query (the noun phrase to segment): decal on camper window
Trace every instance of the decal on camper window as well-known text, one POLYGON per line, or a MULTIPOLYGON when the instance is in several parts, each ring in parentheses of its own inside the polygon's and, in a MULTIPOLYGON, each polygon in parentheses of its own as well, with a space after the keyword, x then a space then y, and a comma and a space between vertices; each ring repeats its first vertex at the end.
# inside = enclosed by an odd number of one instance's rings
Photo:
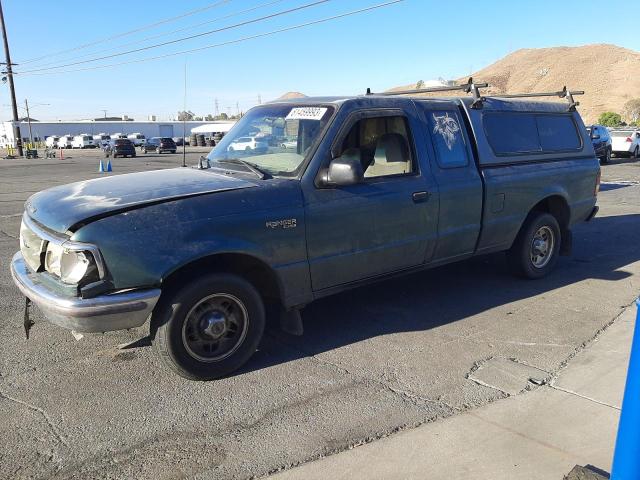
POLYGON ((451 117, 446 113, 438 117, 434 112, 433 116, 434 128, 433 133, 437 133, 442 136, 449 150, 451 151, 457 140, 457 135, 460 130, 458 123, 455 118, 451 117))

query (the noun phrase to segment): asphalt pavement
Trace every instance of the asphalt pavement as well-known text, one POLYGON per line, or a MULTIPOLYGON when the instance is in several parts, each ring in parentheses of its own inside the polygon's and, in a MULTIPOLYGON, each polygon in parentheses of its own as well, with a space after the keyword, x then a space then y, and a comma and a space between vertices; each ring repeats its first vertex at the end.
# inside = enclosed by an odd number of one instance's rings
MULTIPOLYGON (((68 151, 65 159, 0 160, 0 438, 0 478, 245 478, 273 473, 437 420, 464 413, 509 396, 506 380, 520 379, 534 368, 543 376, 553 376, 638 296, 640 289, 640 162, 614 160, 614 164, 603 167, 603 187, 599 197, 600 213, 593 221, 575 228, 573 256, 561 258, 555 273, 540 281, 517 280, 508 273, 503 256, 496 254, 376 284, 315 302, 304 310, 305 336, 292 337, 270 328, 258 352, 241 371, 228 378, 212 382, 191 382, 173 375, 160 364, 151 348, 118 348, 147 334, 145 329, 86 336, 78 341, 67 331, 44 322, 38 312, 30 340, 25 340, 22 323, 24 301, 11 281, 8 264, 18 245, 18 229, 24 201, 34 192, 56 185, 97 176, 98 152, 68 151), (500 374, 506 361, 513 369, 500 374)), ((151 155, 115 160, 112 175, 181 165, 181 155, 151 155)), ((189 150, 188 163, 195 164, 201 151, 189 150)))

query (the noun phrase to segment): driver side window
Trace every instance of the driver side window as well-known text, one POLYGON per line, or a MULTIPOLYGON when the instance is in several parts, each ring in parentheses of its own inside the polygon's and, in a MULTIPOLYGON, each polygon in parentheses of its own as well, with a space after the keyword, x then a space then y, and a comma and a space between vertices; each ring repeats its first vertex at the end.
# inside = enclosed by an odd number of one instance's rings
POLYGON ((414 163, 411 153, 408 120, 402 116, 383 116, 377 117, 365 118, 354 124, 342 143, 341 152, 358 156, 362 164, 365 179, 409 174, 414 172, 414 163))

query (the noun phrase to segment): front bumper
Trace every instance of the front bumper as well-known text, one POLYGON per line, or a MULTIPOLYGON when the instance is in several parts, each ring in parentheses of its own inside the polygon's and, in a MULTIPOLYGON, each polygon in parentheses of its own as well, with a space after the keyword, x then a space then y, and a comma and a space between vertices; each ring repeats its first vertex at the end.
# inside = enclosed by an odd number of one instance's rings
POLYGON ((11 271, 14 282, 21 292, 40 308, 50 322, 62 327, 82 333, 95 333, 139 327, 146 321, 156 304, 160 296, 160 289, 131 290, 85 299, 77 297, 67 297, 47 289, 38 281, 38 274, 31 273, 27 267, 21 253, 14 254, 11 265, 11 271))

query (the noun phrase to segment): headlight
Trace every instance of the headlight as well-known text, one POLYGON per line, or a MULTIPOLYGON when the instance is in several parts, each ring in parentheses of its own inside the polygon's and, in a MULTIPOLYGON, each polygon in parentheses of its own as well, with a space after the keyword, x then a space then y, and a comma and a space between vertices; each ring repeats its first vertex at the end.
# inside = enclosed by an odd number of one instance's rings
POLYGON ((64 283, 73 284, 79 283, 87 274, 90 268, 95 265, 92 255, 88 252, 83 251, 66 249, 62 246, 54 244, 50 242, 48 245, 45 258, 45 269, 49 272, 59 277, 64 283))

